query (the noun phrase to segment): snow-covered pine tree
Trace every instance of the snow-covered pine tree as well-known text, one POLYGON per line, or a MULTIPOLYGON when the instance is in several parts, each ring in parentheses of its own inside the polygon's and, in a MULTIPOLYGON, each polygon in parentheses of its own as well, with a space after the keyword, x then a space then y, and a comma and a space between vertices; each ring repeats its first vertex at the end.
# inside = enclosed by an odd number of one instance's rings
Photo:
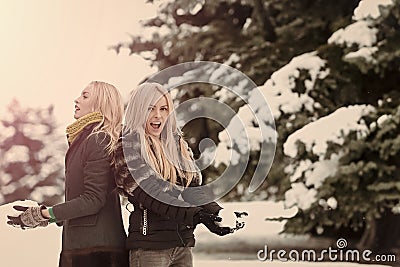
MULTIPOLYGON (((268 100, 275 119, 279 139, 274 163, 267 181, 255 194, 245 194, 245 184, 240 185, 229 195, 230 199, 268 198, 272 196, 285 199, 287 206, 298 206, 298 212, 294 217, 287 220, 284 231, 288 233, 315 233, 325 235, 336 230, 364 231, 364 237, 375 236, 375 238, 362 238, 361 245, 369 246, 377 241, 380 220, 390 218, 398 210, 400 194, 398 189, 399 165, 395 160, 398 156, 398 123, 400 51, 398 44, 400 40, 400 0, 322 1, 288 0, 248 1, 244 0, 196 1, 163 1, 157 17, 146 22, 145 27, 154 31, 149 37, 135 36, 129 44, 118 44, 132 52, 145 56, 161 69, 175 64, 193 60, 206 60, 224 63, 242 71, 254 80, 268 100)), ((246 113, 246 104, 222 93, 220 88, 206 91, 199 88, 177 96, 184 100, 201 95, 214 98, 234 106, 238 113, 246 113)), ((198 139, 200 133, 210 137, 216 135, 209 132, 212 128, 202 122, 187 135, 198 139)), ((235 146, 224 144, 218 136, 224 136, 223 131, 215 138, 219 148, 239 152, 235 146)), ((244 177, 250 177, 257 160, 256 148, 244 177)), ((205 177, 217 176, 222 169, 215 170, 205 173, 205 177)), ((215 159, 216 164, 222 163, 224 159, 215 159)), ((255 129, 258 124, 248 125, 255 129)))
POLYGON ((284 145, 284 153, 292 159, 292 163, 284 170, 289 176, 291 187, 285 194, 287 206, 296 206, 300 209, 295 216, 287 221, 284 231, 290 233, 300 233, 315 232, 319 234, 343 234, 349 228, 363 236, 359 242, 359 246, 372 248, 376 251, 388 249, 396 245, 400 232, 396 230, 399 219, 397 215, 400 196, 400 172, 398 159, 400 154, 399 131, 400 102, 399 91, 400 50, 397 44, 400 39, 400 1, 375 1, 363 0, 354 11, 352 23, 335 32, 328 40, 326 45, 318 48, 316 54, 324 63, 323 78, 318 80, 305 95, 311 96, 315 107, 319 107, 314 112, 314 121, 307 124, 297 130, 288 137, 284 145))

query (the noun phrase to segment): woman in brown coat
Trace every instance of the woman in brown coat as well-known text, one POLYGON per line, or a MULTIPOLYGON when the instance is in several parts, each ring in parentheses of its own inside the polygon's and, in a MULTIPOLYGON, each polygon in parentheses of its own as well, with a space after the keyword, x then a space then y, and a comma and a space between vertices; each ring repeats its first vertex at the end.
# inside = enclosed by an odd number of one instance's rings
POLYGON ((23 228, 33 228, 39 226, 46 226, 50 222, 63 223, 62 250, 59 263, 59 267, 95 267, 123 267, 128 266, 128 256, 125 246, 126 234, 123 226, 119 196, 115 188, 115 179, 110 167, 110 161, 121 130, 123 111, 123 106, 120 94, 116 88, 108 83, 94 81, 89 84, 75 101, 75 122, 66 128, 69 146, 65 160, 65 202, 49 208, 43 206, 31 207, 16 206, 15 209, 23 212, 17 217, 9 216, 9 224, 19 225, 23 228))

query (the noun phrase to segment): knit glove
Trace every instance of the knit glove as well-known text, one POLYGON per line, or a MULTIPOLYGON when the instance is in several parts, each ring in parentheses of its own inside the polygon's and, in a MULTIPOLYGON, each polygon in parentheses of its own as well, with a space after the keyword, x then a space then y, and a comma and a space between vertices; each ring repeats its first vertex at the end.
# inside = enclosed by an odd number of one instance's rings
POLYGON ((42 216, 41 210, 46 208, 46 207, 42 205, 43 206, 28 207, 22 206, 13 206, 14 209, 18 211, 22 211, 22 213, 18 216, 7 216, 8 218, 7 224, 14 226, 21 227, 22 229, 39 227, 37 226, 43 227, 47 226, 49 223, 49 219, 42 216))
POLYGON ((221 222, 222 218, 216 215, 209 213, 205 212, 201 210, 194 215, 193 220, 194 224, 196 225, 201 223, 205 225, 208 229, 211 232, 217 235, 222 236, 226 235, 230 233, 234 233, 230 227, 222 227, 217 224, 217 222, 221 222))

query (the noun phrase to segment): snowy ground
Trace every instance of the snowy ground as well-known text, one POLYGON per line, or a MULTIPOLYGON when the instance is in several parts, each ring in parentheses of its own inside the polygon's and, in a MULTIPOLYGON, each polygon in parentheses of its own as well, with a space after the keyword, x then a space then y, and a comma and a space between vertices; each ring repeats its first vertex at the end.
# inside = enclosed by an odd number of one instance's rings
MULTIPOLYGON (((342 266, 349 267, 362 265, 356 263, 334 262, 282 262, 275 260, 258 261, 256 252, 266 245, 272 249, 300 247, 322 247, 331 245, 328 241, 318 241, 305 237, 291 237, 279 235, 283 224, 278 222, 264 221, 266 217, 271 218, 281 215, 290 216, 295 210, 284 210, 281 204, 266 202, 248 202, 246 203, 225 203, 222 215, 226 224, 232 226, 236 223, 233 211, 247 211, 250 215, 244 219, 246 227, 231 235, 223 237, 218 237, 209 233, 203 226, 196 228, 196 247, 194 251, 194 267, 228 266, 244 266, 248 267, 259 266, 279 267, 284 266, 309 267, 318 266, 337 267, 342 266)), ((6 215, 14 213, 11 205, 19 204, 23 202, 16 202, 12 204, 0 206, 0 267, 18 267, 29 266, 52 267, 57 266, 59 253, 61 248, 61 229, 54 224, 47 227, 28 230, 23 230, 6 225, 6 215)), ((383 266, 369 264, 370 267, 383 266)))

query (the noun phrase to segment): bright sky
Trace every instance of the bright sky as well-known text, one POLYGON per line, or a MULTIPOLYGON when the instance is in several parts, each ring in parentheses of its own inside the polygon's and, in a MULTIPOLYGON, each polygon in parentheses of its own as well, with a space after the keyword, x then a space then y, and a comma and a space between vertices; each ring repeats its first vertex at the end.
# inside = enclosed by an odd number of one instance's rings
POLYGON ((150 4, 145 4, 145 0, 84 0, 46 0, 34 1, 12 0, 0 0, 0 57, 1 61, 0 74, 2 85, 0 93, 0 120, 6 111, 6 107, 14 97, 25 106, 38 107, 46 107, 53 103, 55 107, 55 113, 58 124, 63 128, 73 121, 74 100, 91 80, 102 80, 113 84, 119 89, 126 101, 129 92, 147 75, 155 72, 142 58, 133 55, 129 57, 127 48, 118 57, 113 50, 108 50, 108 46, 124 41, 130 40, 129 34, 140 34, 141 30, 139 19, 155 17, 155 7, 150 4))

